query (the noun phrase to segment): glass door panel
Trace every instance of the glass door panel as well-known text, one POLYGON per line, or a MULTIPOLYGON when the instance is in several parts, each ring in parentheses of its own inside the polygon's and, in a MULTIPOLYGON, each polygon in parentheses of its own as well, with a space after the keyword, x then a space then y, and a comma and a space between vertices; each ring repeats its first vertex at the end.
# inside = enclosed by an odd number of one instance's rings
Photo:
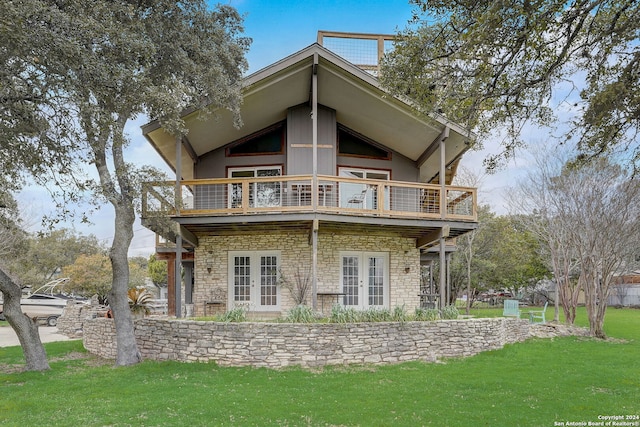
POLYGON ((360 281, 359 274, 359 258, 356 256, 344 256, 342 259, 342 273, 343 293, 345 294, 343 298, 343 305, 348 306, 358 306, 360 301, 359 294, 359 285, 360 281))
POLYGON ((260 306, 273 306, 277 305, 277 257, 273 255, 268 256, 261 256, 260 259, 260 306))
POLYGON ((251 280, 251 274, 250 257, 246 256, 235 256, 233 259, 233 302, 250 302, 251 280))
POLYGON ((367 257, 368 269, 368 306, 385 306, 384 295, 384 288, 385 266, 384 259, 380 257, 373 256, 367 257))

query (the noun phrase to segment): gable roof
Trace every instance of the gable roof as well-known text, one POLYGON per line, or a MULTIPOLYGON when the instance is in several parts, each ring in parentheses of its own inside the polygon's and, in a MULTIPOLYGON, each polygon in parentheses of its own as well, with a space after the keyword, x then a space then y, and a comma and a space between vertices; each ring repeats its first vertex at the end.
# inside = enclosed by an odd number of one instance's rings
MULTIPOLYGON (((421 181, 428 181, 438 172, 440 162, 437 147, 440 136, 448 129, 448 137, 445 142, 446 164, 454 163, 467 148, 475 137, 471 132, 441 116, 420 114, 408 101, 388 94, 381 86, 376 78, 316 43, 242 79, 243 81, 243 104, 241 108, 242 127, 238 129, 233 126, 233 117, 229 111, 221 108, 215 109, 212 115, 203 120, 196 109, 187 112, 184 117, 188 130, 183 147, 183 179, 192 179, 192 165, 197 157, 285 119, 289 108, 310 101, 314 55, 318 55, 317 77, 318 104, 334 109, 338 122, 392 149, 410 159, 421 163, 421 181)), ((171 167, 175 170, 175 138, 164 131, 156 120, 142 127, 143 134, 171 167)))

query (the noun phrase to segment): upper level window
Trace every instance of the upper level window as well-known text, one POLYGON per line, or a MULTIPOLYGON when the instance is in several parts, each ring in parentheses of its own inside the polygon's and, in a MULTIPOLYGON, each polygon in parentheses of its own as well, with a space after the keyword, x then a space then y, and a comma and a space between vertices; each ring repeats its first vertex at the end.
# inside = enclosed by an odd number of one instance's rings
POLYGON ((391 159, 391 152, 383 148, 371 140, 364 136, 343 126, 338 125, 338 151, 339 155, 389 160, 391 159))
POLYGON ((227 146, 225 153, 227 157, 238 156, 281 154, 284 152, 285 129, 285 122, 281 122, 252 134, 239 140, 233 142, 227 146))

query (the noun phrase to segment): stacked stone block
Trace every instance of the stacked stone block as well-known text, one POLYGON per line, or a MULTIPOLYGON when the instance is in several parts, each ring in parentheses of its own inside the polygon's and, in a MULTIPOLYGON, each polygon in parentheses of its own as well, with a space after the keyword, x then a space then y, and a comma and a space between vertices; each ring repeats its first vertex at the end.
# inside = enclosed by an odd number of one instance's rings
MULTIPOLYGON (((315 367, 356 364, 388 364, 418 360, 431 362, 441 358, 470 356, 484 351, 502 348, 506 344, 529 339, 529 324, 527 320, 497 318, 487 319, 445 320, 430 322, 391 322, 344 324, 295 324, 259 322, 229 323, 158 319, 140 319, 135 322, 135 333, 139 349, 145 359, 193 362, 213 361, 222 366, 245 366, 279 368, 288 366, 315 367)), ((105 358, 115 358, 115 331, 112 319, 98 318, 85 321, 84 346, 89 352, 105 358)))

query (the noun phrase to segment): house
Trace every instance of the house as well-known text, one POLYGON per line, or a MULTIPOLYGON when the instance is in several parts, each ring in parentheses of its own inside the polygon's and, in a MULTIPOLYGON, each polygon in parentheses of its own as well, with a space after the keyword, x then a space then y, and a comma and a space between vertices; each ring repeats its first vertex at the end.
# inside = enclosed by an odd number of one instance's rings
POLYGON ((608 299, 608 305, 617 306, 636 307, 640 306, 640 270, 634 270, 623 274, 615 275, 608 299))
MULTIPOLYGON (((197 316, 221 313, 243 304, 257 317, 277 317, 296 305, 297 288, 306 284, 310 287, 304 302, 325 313, 335 303, 358 309, 404 307, 409 310, 436 299, 443 306, 447 287, 442 286, 437 296, 421 287, 421 265, 438 258, 443 265, 456 237, 477 227, 477 189, 451 186, 457 166, 475 136, 466 129, 441 116, 420 114, 408 101, 387 94, 372 74, 358 67, 317 43, 244 78, 243 127, 235 129, 230 112, 221 109, 205 120, 191 109, 184 116, 189 132, 180 140, 165 132, 156 121, 143 126, 143 135, 176 172, 176 182, 147 184, 143 196, 143 224, 160 235, 157 246, 158 258, 169 260, 169 314, 182 315, 182 301, 197 316), (284 280, 293 285, 291 290, 282 285, 284 280)), ((441 269, 440 283, 446 282, 446 269, 441 269)))

